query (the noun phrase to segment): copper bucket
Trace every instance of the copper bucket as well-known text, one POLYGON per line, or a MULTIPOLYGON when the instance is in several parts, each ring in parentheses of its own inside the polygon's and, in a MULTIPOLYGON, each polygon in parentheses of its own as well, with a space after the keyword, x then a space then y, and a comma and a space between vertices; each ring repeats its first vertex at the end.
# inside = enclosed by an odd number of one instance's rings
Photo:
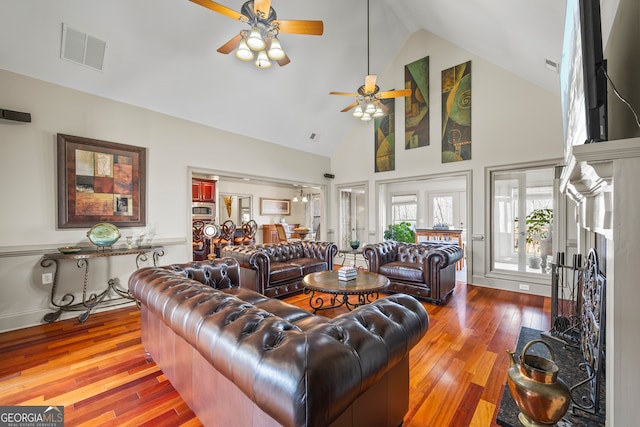
POLYGON ((507 351, 510 357, 510 367, 508 371, 508 385, 512 395, 520 411, 519 418, 523 425, 528 427, 547 426, 556 424, 566 413, 570 405, 570 391, 566 384, 557 378, 559 368, 555 362, 555 353, 549 344, 542 340, 532 340, 525 345, 520 356, 520 364, 516 363, 514 353, 507 351), (538 343, 545 345, 549 351, 551 359, 525 353, 531 346, 538 343))

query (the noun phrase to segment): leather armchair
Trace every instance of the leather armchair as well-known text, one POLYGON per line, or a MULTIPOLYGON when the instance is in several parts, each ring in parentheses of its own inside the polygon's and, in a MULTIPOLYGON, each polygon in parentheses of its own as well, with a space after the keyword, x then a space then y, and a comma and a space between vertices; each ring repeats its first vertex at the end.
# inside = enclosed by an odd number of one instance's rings
POLYGON ((391 241, 367 245, 363 249, 363 254, 368 263, 369 271, 384 275, 391 281, 385 292, 404 293, 435 304, 441 304, 454 290, 456 281, 455 276, 456 262, 462 258, 463 250, 458 245, 445 243, 425 243, 415 244, 391 241))

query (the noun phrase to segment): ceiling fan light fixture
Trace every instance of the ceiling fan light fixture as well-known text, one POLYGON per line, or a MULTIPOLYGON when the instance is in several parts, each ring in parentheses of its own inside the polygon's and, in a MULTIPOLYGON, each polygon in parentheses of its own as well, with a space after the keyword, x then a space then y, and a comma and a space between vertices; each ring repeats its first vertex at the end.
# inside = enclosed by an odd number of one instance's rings
POLYGON ((383 111, 378 104, 376 107, 375 113, 374 111, 373 116, 375 118, 379 118, 384 116, 384 112, 383 111))
POLYGON ((268 49, 268 54, 269 58, 275 61, 281 60, 285 58, 285 53, 281 46, 281 44, 279 40, 275 37, 273 37, 271 41, 271 46, 269 50, 268 49))
POLYGON ((361 106, 359 105, 357 105, 352 113, 354 117, 361 118, 363 115, 363 111, 361 106))
POLYGON ((364 112, 370 115, 376 112, 376 108, 373 102, 369 101, 370 102, 367 102, 364 112))
POLYGON ((235 53, 236 58, 243 61, 250 61, 254 59, 254 55, 247 44, 247 40, 243 38, 240 42, 240 43, 235 53))
POLYGON ((263 40, 261 32, 259 28, 254 26, 251 30, 248 38, 247 43, 250 49, 258 52, 264 50, 266 45, 264 40, 263 40))
POLYGON ((370 114, 365 112, 360 119, 363 121, 367 122, 371 121, 372 118, 370 114))
POLYGON ((271 68, 272 64, 267 55, 266 51, 263 50, 258 53, 257 58, 255 62, 255 66, 262 69, 267 68, 271 68))

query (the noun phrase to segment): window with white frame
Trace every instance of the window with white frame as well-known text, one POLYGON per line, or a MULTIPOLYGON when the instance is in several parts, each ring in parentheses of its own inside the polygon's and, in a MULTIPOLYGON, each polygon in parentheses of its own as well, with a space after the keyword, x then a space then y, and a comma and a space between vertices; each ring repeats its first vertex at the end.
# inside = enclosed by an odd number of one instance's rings
POLYGON ((409 222, 415 230, 415 226, 416 228, 418 201, 417 195, 412 194, 410 195, 393 195, 391 198, 391 214, 392 224, 398 224, 402 222, 409 222))
POLYGON ((433 196, 432 198, 434 225, 454 225, 454 196, 433 196))

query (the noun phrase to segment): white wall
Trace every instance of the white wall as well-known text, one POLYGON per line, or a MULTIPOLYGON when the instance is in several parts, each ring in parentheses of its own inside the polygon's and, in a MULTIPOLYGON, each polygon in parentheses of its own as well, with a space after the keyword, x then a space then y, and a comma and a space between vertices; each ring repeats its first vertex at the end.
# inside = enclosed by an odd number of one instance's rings
MULTIPOLYGON (((378 199, 373 192, 377 182, 410 177, 426 177, 431 175, 452 174, 460 175, 467 171, 472 171, 472 181, 470 189, 472 217, 467 219, 468 234, 486 235, 485 176, 485 167, 561 158, 563 154, 563 138, 559 95, 552 94, 509 72, 425 31, 418 31, 410 36, 383 74, 378 76, 378 83, 382 90, 404 87, 404 65, 429 55, 430 113, 430 146, 404 150, 404 101, 396 100, 396 171, 374 173, 374 148, 373 123, 363 123, 352 117, 346 118, 354 122, 343 142, 339 153, 332 158, 332 167, 336 177, 336 184, 361 181, 365 175, 370 183, 369 212, 370 236, 377 234, 375 229, 378 199), (472 73, 472 160, 441 164, 441 71, 470 60, 472 73)), ((515 290, 512 283, 486 277, 485 264, 485 241, 475 241, 467 243, 467 257, 473 257, 472 283, 515 290)), ((331 212, 331 224, 337 224, 337 209, 331 212)))
MULTIPOLYGON (((211 169, 255 176, 310 183, 324 183, 323 174, 330 169, 330 159, 222 131, 8 72, 0 69, 0 88, 2 108, 32 113, 32 123, 0 122, 0 200, 4 201, 0 214, 0 331, 39 323, 47 311, 50 286, 40 285, 43 269, 39 264, 42 254, 62 246, 89 245, 85 229, 56 230, 56 133, 62 133, 137 146, 147 147, 147 222, 156 234, 154 242, 165 245, 167 254, 160 261, 165 264, 190 260, 190 223, 191 183, 190 168, 211 169)), ((102 258, 91 262, 91 287, 103 286, 107 277, 116 277, 124 288, 134 265, 134 257, 102 258)), ((65 264, 59 284, 73 290, 81 289, 82 278, 75 264, 71 268, 65 264)), ((123 229, 122 235, 138 235, 142 228, 123 229)))

